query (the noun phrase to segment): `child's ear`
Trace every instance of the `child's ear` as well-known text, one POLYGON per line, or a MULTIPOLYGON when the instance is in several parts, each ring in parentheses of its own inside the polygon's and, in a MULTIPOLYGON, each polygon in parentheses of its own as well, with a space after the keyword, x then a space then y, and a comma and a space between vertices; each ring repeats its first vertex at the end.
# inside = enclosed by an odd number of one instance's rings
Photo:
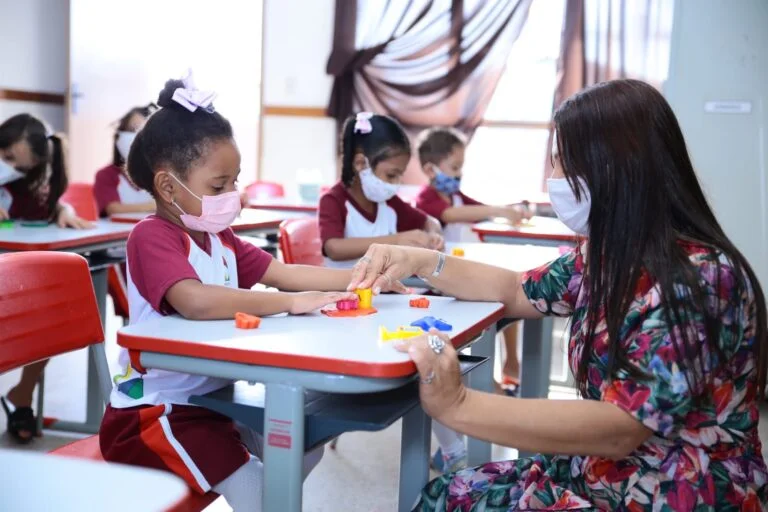
POLYGON ((353 166, 356 172, 358 173, 368 167, 368 163, 365 155, 361 152, 357 152, 353 158, 353 166))
POLYGON ((427 162, 422 166, 423 170, 427 177, 431 180, 435 178, 436 173, 434 164, 430 162, 427 162))
POLYGON ((166 203, 170 204, 175 200, 176 186, 175 180, 170 176, 168 171, 163 170, 156 173, 154 177, 154 188, 156 192, 156 195, 166 203))

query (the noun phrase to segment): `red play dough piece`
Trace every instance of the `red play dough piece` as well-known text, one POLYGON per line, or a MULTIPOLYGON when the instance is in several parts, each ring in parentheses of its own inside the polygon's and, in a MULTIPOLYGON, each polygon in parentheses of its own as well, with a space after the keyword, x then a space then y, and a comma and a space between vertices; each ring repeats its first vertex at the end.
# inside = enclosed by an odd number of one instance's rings
POLYGON ((353 317, 364 316, 373 314, 377 313, 377 308, 359 308, 361 309, 347 310, 330 309, 324 310, 320 312, 330 317, 353 317))
POLYGON ((419 308, 428 308, 430 303, 428 299, 423 297, 420 298, 412 299, 409 302, 410 307, 419 308))
POLYGON ((336 303, 336 308, 340 311, 353 310, 357 310, 359 307, 359 300, 355 299, 348 300, 341 300, 336 303))

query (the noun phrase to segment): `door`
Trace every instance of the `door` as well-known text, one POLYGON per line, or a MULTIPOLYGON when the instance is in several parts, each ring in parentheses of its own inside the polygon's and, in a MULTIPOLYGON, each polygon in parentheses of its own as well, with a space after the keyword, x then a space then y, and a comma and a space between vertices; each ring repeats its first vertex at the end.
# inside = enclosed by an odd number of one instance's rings
POLYGON ((256 178, 259 118, 261 105, 262 2, 231 0, 180 0, 113 2, 98 0, 70 0, 70 104, 69 121, 71 182, 92 182, 96 171, 111 162, 113 137, 116 122, 131 107, 155 101, 166 80, 181 77, 192 68, 198 88, 216 91, 219 95, 215 102, 216 109, 231 121, 242 156, 242 183, 247 184, 256 178))

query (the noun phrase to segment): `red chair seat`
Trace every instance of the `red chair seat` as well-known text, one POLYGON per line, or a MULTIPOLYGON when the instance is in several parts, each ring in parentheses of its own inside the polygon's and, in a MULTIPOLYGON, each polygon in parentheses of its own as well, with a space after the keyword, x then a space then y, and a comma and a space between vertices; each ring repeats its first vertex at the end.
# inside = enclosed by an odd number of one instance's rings
MULTIPOLYGON (((71 443, 56 449, 50 452, 51 455, 71 457, 104 462, 100 449, 98 434, 71 443)), ((181 502, 174 507, 170 512, 197 512, 202 511, 219 498, 218 494, 211 492, 201 495, 195 492, 190 489, 188 496, 181 502)))

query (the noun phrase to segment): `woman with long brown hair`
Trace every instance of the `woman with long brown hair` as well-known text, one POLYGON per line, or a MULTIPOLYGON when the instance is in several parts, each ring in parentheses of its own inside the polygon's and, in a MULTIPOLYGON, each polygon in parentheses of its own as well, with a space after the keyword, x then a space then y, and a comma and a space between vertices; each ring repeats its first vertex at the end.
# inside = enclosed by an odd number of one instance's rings
POLYGON ((553 315, 570 317, 569 359, 583 400, 514 399, 465 389, 460 378, 456 356, 447 336, 437 333, 403 342, 398 348, 409 353, 421 374, 421 401, 427 413, 450 428, 469 435, 542 455, 472 468, 437 478, 425 488, 417 510, 626 510, 630 511, 757 510, 768 508, 768 476, 758 435, 758 399, 765 389, 767 357, 766 305, 762 289, 748 262, 725 234, 708 204, 694 172, 679 125, 669 105, 657 90, 637 80, 619 80, 596 85, 567 100, 555 114, 554 172, 548 183, 552 204, 560 219, 586 239, 580 246, 547 265, 522 274, 415 248, 374 245, 358 264, 351 287, 391 288, 399 279, 416 274, 428 277, 429 284, 460 299, 504 302, 508 316, 525 319, 553 315))

